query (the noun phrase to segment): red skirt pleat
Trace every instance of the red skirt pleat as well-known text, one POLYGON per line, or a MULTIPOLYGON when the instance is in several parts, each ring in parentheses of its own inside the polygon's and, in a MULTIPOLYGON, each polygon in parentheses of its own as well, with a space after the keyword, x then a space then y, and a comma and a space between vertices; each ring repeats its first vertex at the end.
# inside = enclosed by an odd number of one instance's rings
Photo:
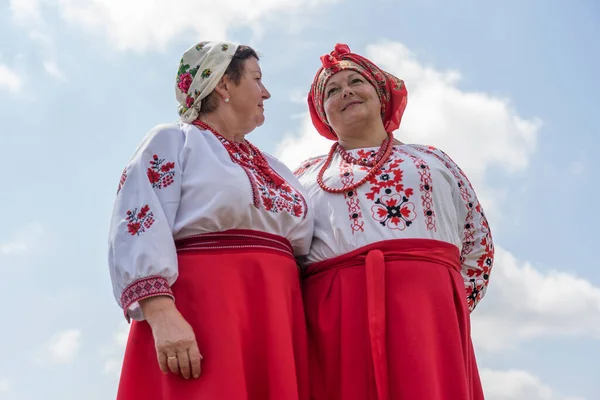
POLYGON ((216 251, 178 254, 179 276, 172 288, 176 299, 176 306, 193 328, 203 360, 201 378, 187 380, 171 373, 165 375, 159 370, 151 328, 146 322, 133 321, 127 345, 118 393, 118 400, 266 400, 305 400, 309 398, 308 383, 306 330, 298 270, 293 258, 275 252, 255 250, 245 251, 227 250, 227 253, 216 251))
POLYGON ((459 251, 456 247, 445 242, 423 239, 405 239, 380 242, 330 260, 311 265, 306 272, 303 288, 309 339, 309 365, 312 400, 482 400, 483 395, 470 335, 470 320, 463 279, 460 273, 459 251))

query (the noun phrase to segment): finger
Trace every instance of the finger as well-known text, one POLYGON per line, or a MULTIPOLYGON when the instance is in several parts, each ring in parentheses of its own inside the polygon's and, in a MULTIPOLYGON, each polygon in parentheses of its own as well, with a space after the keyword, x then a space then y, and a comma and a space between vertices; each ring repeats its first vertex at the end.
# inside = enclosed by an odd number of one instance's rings
POLYGON ((182 376, 186 379, 190 378, 191 369, 190 367, 190 363, 187 350, 183 350, 178 352, 177 356, 179 364, 179 368, 182 376))
POLYGON ((167 361, 169 369, 169 370, 175 374, 179 374, 180 373, 179 369, 179 365, 177 355, 173 353, 169 353, 171 354, 167 354, 167 361))
POLYGON ((167 361, 167 357, 166 353, 162 352, 158 352, 158 358, 159 366, 161 370, 164 374, 168 374, 169 370, 168 364, 167 361))
POLYGON ((198 346, 195 344, 188 349, 188 354, 193 378, 199 378, 201 371, 201 364, 202 356, 199 351, 198 346))

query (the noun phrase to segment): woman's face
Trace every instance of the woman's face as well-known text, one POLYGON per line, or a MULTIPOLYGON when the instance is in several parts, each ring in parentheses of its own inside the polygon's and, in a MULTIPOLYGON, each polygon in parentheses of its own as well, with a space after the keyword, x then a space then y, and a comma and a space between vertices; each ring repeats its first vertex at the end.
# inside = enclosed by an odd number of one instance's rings
POLYGON ((364 122, 365 119, 380 118, 381 104, 375 88, 358 72, 350 70, 343 70, 333 75, 329 80, 325 88, 324 103, 324 109, 329 123, 335 132, 343 132, 345 128, 359 122, 364 122))
POLYGON ((229 90, 230 98, 229 105, 241 121, 245 121, 253 125, 250 130, 262 125, 265 119, 264 114, 264 101, 270 98, 271 95, 262 83, 262 73, 258 61, 252 57, 244 61, 244 72, 238 85, 232 83, 229 90))

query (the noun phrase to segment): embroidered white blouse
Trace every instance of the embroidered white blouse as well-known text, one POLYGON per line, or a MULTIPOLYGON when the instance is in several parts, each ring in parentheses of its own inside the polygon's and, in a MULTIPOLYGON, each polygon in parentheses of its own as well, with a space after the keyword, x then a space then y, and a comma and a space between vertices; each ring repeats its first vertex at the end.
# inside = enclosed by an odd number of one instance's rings
MULTIPOLYGON (((315 157, 304 162, 295 172, 308 193, 309 201, 314 208, 315 218, 315 232, 311 248, 306 260, 306 265, 339 256, 375 242, 392 239, 414 238, 431 239, 447 242, 456 246, 459 251, 469 308, 473 310, 486 291, 494 255, 493 243, 487 220, 473 188, 463 171, 443 152, 432 147, 416 145, 395 145, 390 158, 376 175, 356 190, 340 194, 333 194, 323 191, 317 183, 317 175, 326 160, 325 156, 315 157)), ((335 152, 331 164, 324 175, 324 184, 330 187, 339 188, 362 179, 371 168, 346 162, 339 152, 335 152)), ((378 148, 365 148, 347 151, 356 160, 371 161, 375 159, 378 148)))
POLYGON ((289 240, 297 257, 308 253, 313 232, 314 218, 305 201, 304 189, 289 169, 275 158, 263 153, 269 164, 286 182, 278 188, 266 180, 252 168, 243 168, 240 164, 233 162, 227 148, 228 142, 207 130, 201 130, 190 124, 179 123, 157 126, 147 134, 123 172, 117 191, 109 232, 109 266, 115 298, 128 317, 144 320, 138 301, 144 298, 162 294, 172 296, 171 287, 178 277, 177 255, 174 241, 192 235, 236 229, 250 229, 278 235, 289 240))

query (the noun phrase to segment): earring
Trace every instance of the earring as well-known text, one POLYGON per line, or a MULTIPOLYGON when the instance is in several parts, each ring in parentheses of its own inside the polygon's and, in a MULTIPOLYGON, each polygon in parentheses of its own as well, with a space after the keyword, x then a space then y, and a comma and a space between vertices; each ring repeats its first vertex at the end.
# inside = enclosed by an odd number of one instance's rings
POLYGON ((225 103, 229 103, 230 99, 229 98, 225 98, 224 101, 225 103))

